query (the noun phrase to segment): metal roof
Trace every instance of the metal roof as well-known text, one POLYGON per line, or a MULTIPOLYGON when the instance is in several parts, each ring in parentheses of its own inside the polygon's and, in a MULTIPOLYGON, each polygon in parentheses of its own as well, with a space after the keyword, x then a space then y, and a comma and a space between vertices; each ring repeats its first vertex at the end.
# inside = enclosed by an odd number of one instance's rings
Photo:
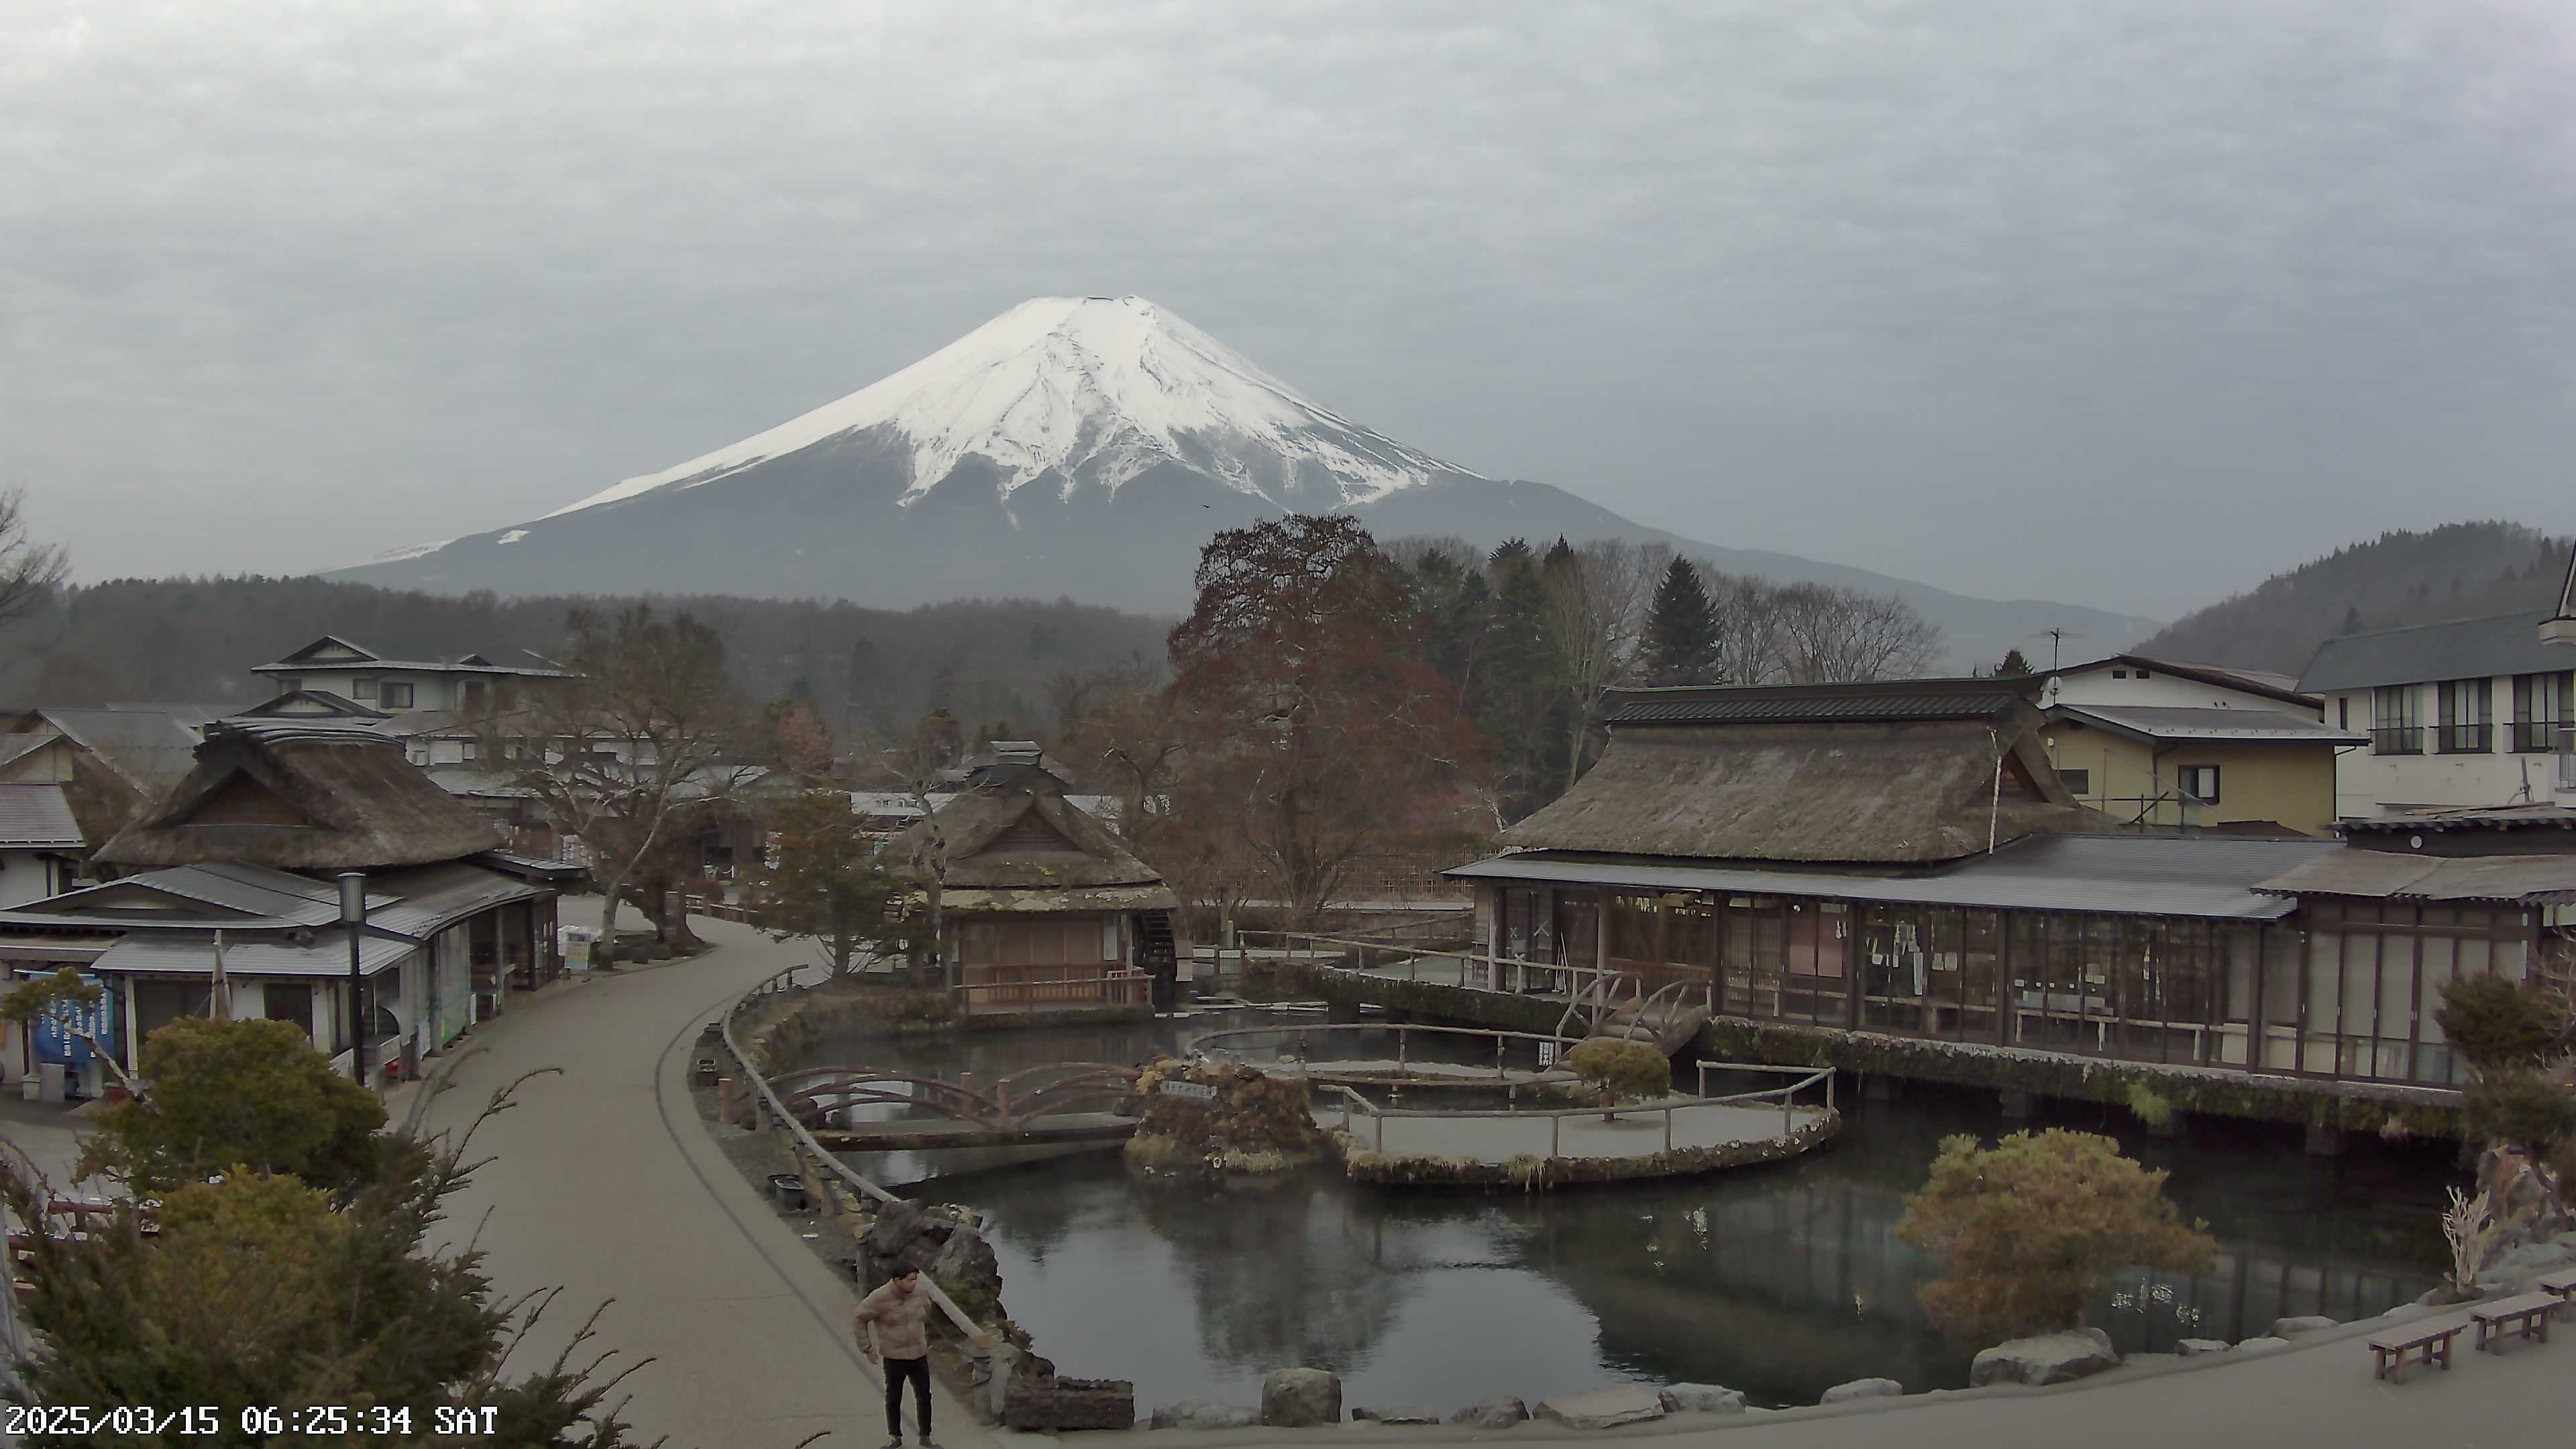
POLYGON ((2304 864, 2260 885, 2260 891, 2284 895, 2317 894, 2429 902, 2472 901, 2533 905, 2576 903, 2576 854, 2514 856, 2434 857, 2346 847, 2304 864))
POLYGON ((191 706, 164 709, 136 708, 42 709, 39 717, 103 763, 141 793, 152 797, 186 776, 194 764, 194 753, 209 716, 191 706))
POLYGON ((423 940, 457 921, 496 905, 553 894, 550 888, 471 865, 459 863, 420 868, 377 878, 383 887, 400 899, 382 911, 370 905, 368 925, 423 940))
POLYGON ((56 783, 0 784, 0 848, 51 850, 78 850, 85 843, 69 806, 64 786, 56 783))
POLYGON ((2054 677, 2088 673, 2121 666, 2134 667, 2242 692, 2258 693, 2287 702, 2314 707, 2322 701, 2299 692, 2295 676, 2273 672, 2159 659, 2132 654, 2117 654, 2048 671, 2054 677))
POLYGON ((2301 691, 2319 693, 2392 685, 2576 669, 2576 651, 2540 643, 2539 628, 2551 613, 2536 611, 2343 636, 2322 644, 2299 682, 2301 691))
POLYGON ((1735 687, 1683 687, 1613 690, 1604 698, 1603 717, 1608 724, 1699 724, 1903 721, 1986 718, 2011 707, 2037 689, 2038 680, 1935 679, 1859 684, 1735 687))
MULTIPOLYGON (((350 966, 346 933, 335 931, 315 936, 307 946, 281 936, 226 937, 223 954, 227 975, 346 977, 350 966)), ((125 937, 90 964, 89 970, 113 973, 138 973, 212 976, 213 963, 212 939, 202 934, 174 935, 138 931, 125 937)), ((395 965, 421 948, 411 940, 364 936, 359 947, 361 973, 370 975, 395 965)))
POLYGON ((2555 804, 2505 807, 2459 807, 2339 821, 2342 831, 2405 833, 2495 829, 2543 828, 2576 828, 2576 809, 2555 804))
POLYGON ((1443 872, 1452 877, 1806 896, 1863 903, 1902 903, 2218 919, 2273 920, 2292 914, 2292 903, 2254 892, 2254 886, 2342 846, 2332 841, 2251 839, 2216 836, 2058 835, 2038 837, 1936 869, 1914 873, 1852 875, 1701 863, 1650 857, 1587 856, 1541 851, 1495 857, 1443 872))
POLYGON ((2370 743, 2367 733, 2335 728, 2305 717, 2267 709, 2076 704, 2060 704, 2047 711, 2053 716, 2071 716, 2155 741, 2199 741, 2237 743, 2336 744, 2359 745, 2370 743))

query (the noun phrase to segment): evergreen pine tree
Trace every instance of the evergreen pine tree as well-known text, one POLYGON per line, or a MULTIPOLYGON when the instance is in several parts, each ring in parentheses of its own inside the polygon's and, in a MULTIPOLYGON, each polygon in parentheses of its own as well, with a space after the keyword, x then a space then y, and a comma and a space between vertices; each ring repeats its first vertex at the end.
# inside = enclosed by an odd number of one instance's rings
POLYGON ((2022 677, 2031 675, 2034 671, 2029 661, 2018 647, 2011 647, 1994 671, 1997 677, 2022 677))
POLYGON ((2338 635, 2349 635, 2363 632, 2364 622, 2356 605, 2349 604, 2338 630, 2338 635))
POLYGON ((1714 607, 1693 564, 1686 558, 1674 557, 1654 593, 1643 641, 1642 660, 1646 683, 1657 685, 1688 685, 1722 683, 1717 662, 1718 623, 1714 607))

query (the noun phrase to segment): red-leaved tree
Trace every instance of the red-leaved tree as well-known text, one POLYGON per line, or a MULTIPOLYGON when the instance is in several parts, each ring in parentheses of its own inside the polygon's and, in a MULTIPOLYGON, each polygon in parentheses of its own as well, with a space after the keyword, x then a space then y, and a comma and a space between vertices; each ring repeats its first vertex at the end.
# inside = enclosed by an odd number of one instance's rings
POLYGON ((1239 819, 1179 821, 1184 838, 1203 830, 1237 834, 1278 885, 1299 922, 1312 924, 1360 857, 1404 832, 1422 796, 1478 771, 1480 742, 1463 717, 1452 686, 1423 661, 1424 625, 1398 571, 1363 528, 1347 516, 1291 517, 1217 534, 1202 554, 1194 613, 1171 633, 1172 694, 1190 736, 1189 773, 1205 786, 1182 794, 1232 802, 1239 819))

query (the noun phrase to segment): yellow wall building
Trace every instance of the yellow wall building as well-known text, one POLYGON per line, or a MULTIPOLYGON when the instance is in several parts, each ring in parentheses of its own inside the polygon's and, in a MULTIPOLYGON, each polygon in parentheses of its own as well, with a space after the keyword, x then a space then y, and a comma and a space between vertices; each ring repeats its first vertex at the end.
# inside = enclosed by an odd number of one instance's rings
POLYGON ((2367 744, 2367 737, 2281 711, 2061 705, 2048 711, 2047 750, 2060 779, 2080 802, 2127 826, 2253 829, 2268 824, 2308 835, 2327 836, 2335 819, 2335 760, 2337 751, 2367 744))

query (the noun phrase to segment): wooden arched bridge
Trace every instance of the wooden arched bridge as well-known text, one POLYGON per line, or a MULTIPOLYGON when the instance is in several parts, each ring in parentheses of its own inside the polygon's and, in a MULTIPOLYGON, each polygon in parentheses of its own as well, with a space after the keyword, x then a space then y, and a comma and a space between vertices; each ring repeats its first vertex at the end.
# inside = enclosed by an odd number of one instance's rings
POLYGON ((1121 1140, 1133 1134, 1137 1120, 1113 1110, 1134 1094, 1137 1068, 1076 1062, 1033 1067, 980 1085, 970 1073, 951 1080, 864 1066, 838 1065, 807 1068, 771 1079, 780 1103, 824 1145, 838 1151, 908 1150, 1121 1140), (890 1105, 910 1110, 896 1119, 835 1123, 830 1118, 839 1108, 890 1105))

